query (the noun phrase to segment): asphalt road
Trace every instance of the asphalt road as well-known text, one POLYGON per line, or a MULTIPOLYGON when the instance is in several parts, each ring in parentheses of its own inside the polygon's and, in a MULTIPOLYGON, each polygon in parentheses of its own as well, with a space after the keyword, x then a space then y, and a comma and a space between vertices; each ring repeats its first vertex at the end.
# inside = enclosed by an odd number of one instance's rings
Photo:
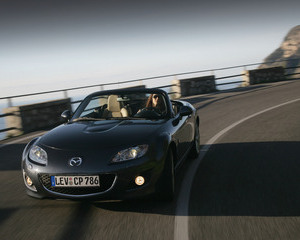
POLYGON ((197 108, 201 119, 200 128, 202 145, 213 142, 208 151, 204 153, 201 159, 189 160, 179 173, 176 180, 176 199, 171 203, 163 203, 151 200, 129 201, 86 202, 63 200, 36 200, 25 195, 20 165, 22 151, 28 139, 15 139, 12 143, 1 142, 0 151, 0 239, 148 239, 179 239, 178 232, 184 231, 185 226, 175 224, 179 217, 184 217, 188 234, 182 237, 188 239, 300 239, 300 101, 289 102, 300 98, 300 80, 290 82, 267 84, 218 93, 191 97, 187 99, 197 108), (197 166, 194 177, 187 174, 196 160, 197 166), (191 190, 191 196, 185 196, 186 202, 180 202, 186 188, 191 190), (177 210, 179 204, 187 207, 187 212, 177 210), (192 184, 187 187, 184 183, 186 178, 191 178, 192 184))

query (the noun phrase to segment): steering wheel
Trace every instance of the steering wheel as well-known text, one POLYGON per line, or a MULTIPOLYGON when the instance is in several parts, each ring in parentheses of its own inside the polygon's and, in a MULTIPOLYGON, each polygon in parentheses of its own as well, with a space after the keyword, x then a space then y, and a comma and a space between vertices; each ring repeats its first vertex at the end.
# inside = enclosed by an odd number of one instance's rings
POLYGON ((146 107, 141 110, 143 111, 153 111, 159 114, 161 114, 161 112, 158 108, 154 107, 146 107))
POLYGON ((160 110, 154 107, 146 107, 142 109, 136 114, 136 117, 140 117, 153 118, 161 117, 161 113, 160 110))

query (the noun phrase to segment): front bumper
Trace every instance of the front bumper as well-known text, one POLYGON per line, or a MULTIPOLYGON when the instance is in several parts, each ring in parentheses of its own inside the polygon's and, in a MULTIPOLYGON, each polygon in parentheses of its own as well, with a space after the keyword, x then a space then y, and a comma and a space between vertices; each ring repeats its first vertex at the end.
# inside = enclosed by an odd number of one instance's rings
POLYGON ((82 170, 77 172, 64 170, 53 172, 47 171, 47 167, 41 166, 31 163, 26 156, 22 163, 24 181, 27 188, 27 194, 34 197, 43 198, 57 198, 80 199, 118 199, 139 198, 154 193, 156 189, 158 180, 161 174, 163 168, 164 162, 162 159, 158 161, 144 158, 126 163, 114 164, 104 171, 91 171, 85 172, 82 170), (84 175, 99 175, 100 183, 100 187, 52 187, 50 179, 51 176, 69 176, 84 175), (141 187, 134 183, 137 176, 142 176, 145 178, 145 182, 141 187), (26 177, 30 178, 33 184, 30 188, 26 182, 26 177))

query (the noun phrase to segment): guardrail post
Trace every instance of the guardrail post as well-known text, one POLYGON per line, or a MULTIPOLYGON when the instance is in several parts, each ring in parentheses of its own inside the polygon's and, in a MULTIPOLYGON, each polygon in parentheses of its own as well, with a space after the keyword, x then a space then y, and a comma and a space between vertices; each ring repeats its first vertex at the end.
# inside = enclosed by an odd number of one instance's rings
POLYGON ((104 86, 102 85, 100 85, 100 91, 103 91, 104 90, 104 86))
POLYGON ((11 98, 7 98, 8 102, 8 107, 12 107, 13 106, 12 101, 12 99, 11 98))
POLYGON ((68 95, 67 90, 64 90, 64 98, 68 98, 68 95))

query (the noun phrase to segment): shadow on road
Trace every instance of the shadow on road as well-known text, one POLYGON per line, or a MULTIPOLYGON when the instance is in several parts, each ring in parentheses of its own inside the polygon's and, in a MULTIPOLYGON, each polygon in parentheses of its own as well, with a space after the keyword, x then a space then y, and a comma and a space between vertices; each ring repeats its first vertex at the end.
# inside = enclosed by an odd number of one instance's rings
POLYGON ((75 240, 78 239, 82 239, 82 238, 85 234, 86 229, 90 222, 85 219, 89 219, 89 214, 91 214, 91 204, 88 202, 82 201, 77 207, 75 211, 74 210, 71 216, 70 215, 69 221, 66 225, 66 226, 59 239, 65 240, 66 239, 71 239, 75 240))
POLYGON ((0 148, 0 171, 19 170, 21 170, 21 164, 22 154, 26 144, 9 144, 4 147, 0 148))
POLYGON ((125 212, 134 212, 141 213, 167 215, 171 215, 169 216, 175 215, 175 205, 176 199, 172 202, 163 202, 155 200, 148 199, 142 199, 138 200, 131 200, 121 201, 99 202, 95 202, 93 205, 98 208, 104 209, 112 211, 125 212))
POLYGON ((190 216, 300 216, 300 183, 300 142, 262 142, 260 143, 240 143, 218 144, 213 146, 204 159, 199 168, 192 188, 192 193, 190 205, 190 216))
POLYGON ((17 209, 15 208, 7 208, 3 209, 0 209, 0 226, 2 222, 3 222, 8 218, 15 213, 17 209))

